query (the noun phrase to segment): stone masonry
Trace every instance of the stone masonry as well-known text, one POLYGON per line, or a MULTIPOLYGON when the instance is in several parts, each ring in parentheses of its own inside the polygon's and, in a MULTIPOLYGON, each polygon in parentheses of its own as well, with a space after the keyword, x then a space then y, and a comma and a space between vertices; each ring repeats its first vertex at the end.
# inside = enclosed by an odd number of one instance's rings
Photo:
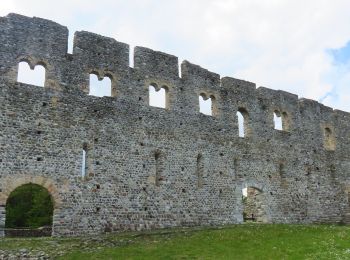
POLYGON ((263 87, 256 88, 254 83, 219 75, 186 61, 182 61, 180 74, 177 57, 138 46, 133 50, 134 67, 129 66, 129 46, 113 39, 83 31, 75 32, 73 54, 67 54, 68 31, 66 27, 45 19, 11 14, 0 18, 0 230, 4 225, 6 200, 14 189, 26 183, 36 183, 48 189, 54 201, 53 236, 69 236, 127 230, 137 230, 184 226, 236 224, 243 222, 242 187, 253 187, 262 192, 266 223, 349 223, 350 159, 350 114, 327 107, 310 99, 299 99, 296 95, 263 87), (18 63, 25 60, 32 68, 41 64, 46 68, 45 88, 17 82, 18 63), (93 72, 101 79, 106 76, 112 80, 112 97, 96 97, 89 95, 89 76, 93 72), (149 106, 149 85, 166 88, 167 104, 165 109, 149 106), (199 96, 212 99, 213 116, 199 113, 199 96), (239 110, 244 116, 245 136, 240 138, 236 114, 239 110), (283 130, 274 130, 273 113, 282 116, 283 130), (86 150, 86 176, 82 177, 82 151, 86 150))
POLYGON ((264 209, 266 205, 264 203, 263 193, 261 192, 257 189, 252 187, 248 187, 247 190, 247 196, 246 196, 244 201, 243 202, 244 208, 243 212, 245 213, 247 218, 252 221, 261 222, 268 222, 266 221, 268 220, 264 219, 265 215, 265 209, 264 209))

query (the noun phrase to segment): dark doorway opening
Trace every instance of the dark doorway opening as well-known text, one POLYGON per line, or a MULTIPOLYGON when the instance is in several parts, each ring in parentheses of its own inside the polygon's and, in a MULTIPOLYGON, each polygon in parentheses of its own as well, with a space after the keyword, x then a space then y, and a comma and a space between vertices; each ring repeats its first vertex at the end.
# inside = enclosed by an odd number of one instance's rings
POLYGON ((264 196, 263 192, 259 189, 254 187, 247 187, 242 190, 243 196, 242 195, 243 205, 243 218, 244 222, 267 222, 267 220, 264 202, 264 196))
POLYGON ((5 233, 6 236, 50 236, 52 232, 52 228, 54 204, 51 196, 47 189, 39 185, 30 183, 20 186, 12 191, 7 200, 6 204, 5 233))

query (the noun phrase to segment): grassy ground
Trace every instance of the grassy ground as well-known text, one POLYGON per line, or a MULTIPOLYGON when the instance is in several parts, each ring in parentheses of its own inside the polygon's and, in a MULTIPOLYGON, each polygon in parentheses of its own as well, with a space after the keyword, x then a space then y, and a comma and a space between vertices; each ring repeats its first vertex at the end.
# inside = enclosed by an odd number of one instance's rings
POLYGON ((95 237, 73 238, 68 239, 48 238, 19 239, 9 238, 0 240, 0 250, 17 250, 25 248, 33 251, 40 250, 62 259, 350 259, 350 227, 346 226, 314 225, 310 226, 298 225, 268 225, 247 224, 243 225, 236 225, 218 229, 176 229, 137 233, 126 233, 95 237))

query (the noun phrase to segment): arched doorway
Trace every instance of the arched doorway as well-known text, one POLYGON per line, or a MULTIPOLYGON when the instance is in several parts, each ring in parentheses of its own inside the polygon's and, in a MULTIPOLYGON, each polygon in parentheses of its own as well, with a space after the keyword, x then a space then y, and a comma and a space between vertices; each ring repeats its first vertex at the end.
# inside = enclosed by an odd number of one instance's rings
POLYGON ((264 194, 261 189, 251 186, 246 186, 246 187, 242 189, 242 194, 243 214, 243 218, 244 222, 267 222, 266 207, 265 203, 264 194))
POLYGON ((6 202, 5 215, 5 224, 6 236, 50 236, 52 232, 52 224, 54 207, 54 203, 52 197, 47 189, 40 185, 31 183, 27 183, 20 186, 13 190, 9 195, 6 202))

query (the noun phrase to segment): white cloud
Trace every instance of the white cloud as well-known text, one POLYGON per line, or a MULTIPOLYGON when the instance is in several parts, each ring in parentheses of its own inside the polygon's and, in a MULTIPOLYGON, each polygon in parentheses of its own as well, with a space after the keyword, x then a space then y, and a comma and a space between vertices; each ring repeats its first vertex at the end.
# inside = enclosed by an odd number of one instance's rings
POLYGON ((3 3, 1 3, 0 10, 0 15, 5 15, 11 12, 15 9, 15 6, 12 1, 3 1, 3 3))
POLYGON ((0 10, 0 15, 4 15, 10 11, 32 16, 38 16, 54 20, 73 29, 88 30, 115 38, 133 45, 142 45, 183 57, 202 66, 221 74, 245 79, 271 88, 289 91, 308 98, 319 99, 332 90, 337 92, 323 101, 329 105, 342 109, 350 110, 349 99, 350 91, 346 86, 350 84, 350 76, 333 64, 327 50, 342 47, 350 38, 350 18, 349 14, 350 2, 346 0, 310 0, 306 1, 296 0, 200 0, 159 1, 151 0, 117 1, 84 1, 80 0, 40 1, 13 0, 2 3, 0 10))

